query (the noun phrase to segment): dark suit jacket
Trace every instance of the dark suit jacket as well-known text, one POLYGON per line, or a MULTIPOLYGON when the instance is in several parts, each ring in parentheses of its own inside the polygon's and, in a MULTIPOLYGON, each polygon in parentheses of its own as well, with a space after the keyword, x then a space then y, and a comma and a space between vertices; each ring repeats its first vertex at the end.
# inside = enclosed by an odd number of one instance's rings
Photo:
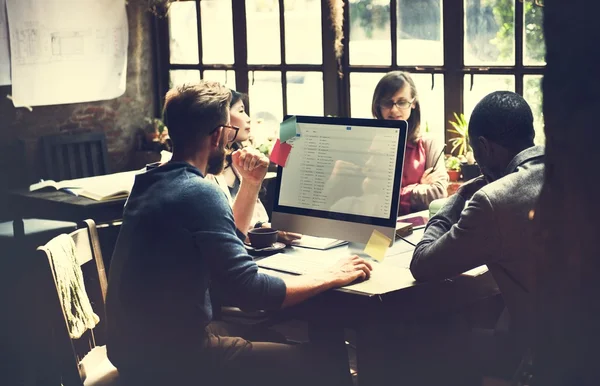
POLYGON ((483 187, 467 203, 460 194, 455 194, 435 216, 430 219, 422 240, 415 249, 410 268, 413 275, 417 281, 439 280, 453 277, 470 269, 486 264, 493 275, 502 293, 511 318, 511 329, 520 334, 527 334, 530 323, 532 304, 531 294, 533 282, 534 251, 533 230, 530 214, 538 199, 544 181, 544 147, 536 146, 527 149, 518 154, 507 167, 504 177, 483 187))

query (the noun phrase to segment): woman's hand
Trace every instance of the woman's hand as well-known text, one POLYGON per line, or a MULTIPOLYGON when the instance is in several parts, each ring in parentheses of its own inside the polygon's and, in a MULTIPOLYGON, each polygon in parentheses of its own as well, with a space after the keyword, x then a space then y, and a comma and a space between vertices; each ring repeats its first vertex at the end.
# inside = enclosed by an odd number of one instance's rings
POLYGON ((267 172, 269 164, 269 159, 257 150, 252 148, 245 148, 235 151, 232 155, 232 161, 233 165, 243 181, 256 185, 260 185, 262 182, 267 172))
MULTIPOLYGON (((283 243, 287 245, 292 245, 292 242, 295 240, 301 239, 302 235, 297 233, 282 231, 278 231, 278 241, 283 243)), ((269 223, 262 223, 260 226, 263 228, 271 228, 271 224, 269 223)))
POLYGON ((302 238, 301 234, 283 231, 278 231, 278 241, 282 242, 287 245, 292 245, 293 240, 298 240, 302 238))
POLYGON ((436 179, 432 176, 433 168, 429 168, 425 170, 421 178, 420 183, 420 184, 427 185, 432 185, 435 180, 436 179))

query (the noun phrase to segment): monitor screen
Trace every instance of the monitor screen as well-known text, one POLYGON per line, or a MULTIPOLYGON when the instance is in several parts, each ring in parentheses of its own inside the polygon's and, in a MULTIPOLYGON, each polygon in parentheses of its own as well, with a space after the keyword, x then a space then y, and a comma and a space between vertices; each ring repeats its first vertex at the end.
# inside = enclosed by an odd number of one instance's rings
POLYGON ((389 121, 379 120, 297 116, 297 136, 288 141, 293 147, 284 166, 278 168, 273 214, 273 226, 282 230, 294 231, 315 236, 339 238, 349 241, 366 242, 374 229, 385 230, 384 234, 390 233, 393 240, 396 222, 407 128, 406 121, 389 121))

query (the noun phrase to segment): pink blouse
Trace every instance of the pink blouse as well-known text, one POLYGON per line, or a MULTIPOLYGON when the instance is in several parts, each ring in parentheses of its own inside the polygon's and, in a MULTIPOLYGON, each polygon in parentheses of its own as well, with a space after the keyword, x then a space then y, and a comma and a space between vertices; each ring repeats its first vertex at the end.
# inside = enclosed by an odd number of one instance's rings
POLYGON ((423 142, 420 138, 416 143, 407 143, 405 152, 404 165, 402 173, 402 179, 400 197, 399 211, 398 215, 401 215, 410 213, 411 206, 410 201, 412 191, 420 182, 425 170, 426 160, 426 156, 423 142))

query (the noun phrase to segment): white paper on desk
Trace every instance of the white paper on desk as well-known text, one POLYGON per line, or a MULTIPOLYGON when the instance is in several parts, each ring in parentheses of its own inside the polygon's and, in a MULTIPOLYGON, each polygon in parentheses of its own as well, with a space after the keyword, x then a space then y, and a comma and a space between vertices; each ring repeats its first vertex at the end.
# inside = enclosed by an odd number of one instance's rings
POLYGON ((370 279, 366 280, 362 282, 343 287, 341 288, 371 295, 379 295, 398 290, 408 287, 413 286, 415 281, 409 269, 389 265, 387 263, 375 263, 370 279))
POLYGON ((5 85, 11 85, 10 64, 9 41, 8 27, 6 11, 6 0, 0 0, 0 86, 5 85))
POLYGON ((483 265, 472 269, 468 271, 463 273, 463 275, 471 276, 472 277, 476 277, 481 275, 487 272, 489 270, 488 269, 487 265, 483 265))
POLYGON ((16 107, 60 104, 112 99, 122 95, 125 90, 127 59, 128 29, 125 0, 6 0, 8 14, 13 88, 12 92, 13 102, 16 107))

